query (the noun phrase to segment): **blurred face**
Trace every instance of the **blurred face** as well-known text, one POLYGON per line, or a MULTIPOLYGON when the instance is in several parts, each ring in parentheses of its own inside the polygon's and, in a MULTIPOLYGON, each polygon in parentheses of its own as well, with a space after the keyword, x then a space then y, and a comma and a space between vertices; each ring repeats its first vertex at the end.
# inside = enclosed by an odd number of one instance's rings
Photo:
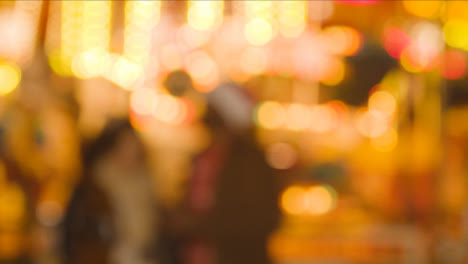
POLYGON ((133 168, 143 166, 144 161, 143 158, 143 150, 139 140, 135 134, 130 131, 126 131, 121 134, 115 147, 112 153, 111 152, 112 157, 116 163, 116 165, 125 168, 133 168))

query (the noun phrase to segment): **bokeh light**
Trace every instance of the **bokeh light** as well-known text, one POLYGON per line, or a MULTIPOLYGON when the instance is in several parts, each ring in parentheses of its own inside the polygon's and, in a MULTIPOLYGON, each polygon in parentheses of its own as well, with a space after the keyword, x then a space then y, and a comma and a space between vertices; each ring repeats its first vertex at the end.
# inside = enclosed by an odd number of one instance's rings
POLYGON ((4 61, 0 61, 0 95, 5 95, 11 92, 19 85, 21 78, 21 72, 20 68, 16 65, 15 64, 4 61))
POLYGON ((223 15, 224 7, 224 1, 195 1, 191 0, 189 3, 189 7, 187 17, 188 24, 193 28, 199 30, 205 31, 206 30, 211 30, 215 28, 221 24, 223 15))
POLYGON ((300 186, 291 186, 284 191, 281 196, 281 207, 286 213, 294 215, 298 215, 304 213, 307 209, 307 190, 300 186))
POLYGON ((334 189, 330 186, 326 185, 319 185, 310 187, 307 191, 307 209, 306 209, 309 214, 316 215, 320 215, 325 214, 329 212, 335 208, 337 202, 336 199, 336 193, 334 189))
POLYGON ((287 114, 285 109, 283 105, 277 102, 270 101, 266 102, 263 102, 258 108, 256 112, 256 119, 261 127, 268 129, 276 129, 282 127, 285 123, 287 114))
POLYGON ((269 165, 274 168, 283 170, 288 169, 294 166, 297 161, 298 157, 297 151, 294 147, 287 143, 275 143, 266 148, 266 159, 269 165))
POLYGON ((468 21, 460 19, 449 19, 445 24, 443 28, 444 35, 445 41, 451 47, 463 49, 468 50, 468 21))
POLYGON ((453 50, 444 52, 441 56, 439 68, 439 72, 443 78, 450 79, 460 79, 465 75, 466 71, 467 63, 466 58, 464 54, 458 51, 453 50))
POLYGON ((257 46, 261 46, 266 44, 272 39, 273 35, 273 30, 272 26, 269 21, 266 20, 262 18, 255 18, 246 24, 245 29, 245 36, 247 41, 251 44, 257 46))
POLYGON ((311 113, 310 117, 311 119, 310 126, 310 130, 316 133, 325 133, 330 131, 336 127, 337 123, 337 114, 333 108, 327 105, 316 105, 311 107, 311 113))
POLYGON ((398 59, 400 58, 403 51, 410 45, 411 41, 411 39, 409 35, 403 30, 399 28, 395 27, 390 27, 385 30, 384 37, 384 46, 389 55, 394 58, 398 59))
POLYGON ((370 110, 376 111, 382 113, 386 118, 390 117, 395 113, 397 104, 394 96, 390 93, 386 91, 376 91, 370 96, 368 106, 370 110))

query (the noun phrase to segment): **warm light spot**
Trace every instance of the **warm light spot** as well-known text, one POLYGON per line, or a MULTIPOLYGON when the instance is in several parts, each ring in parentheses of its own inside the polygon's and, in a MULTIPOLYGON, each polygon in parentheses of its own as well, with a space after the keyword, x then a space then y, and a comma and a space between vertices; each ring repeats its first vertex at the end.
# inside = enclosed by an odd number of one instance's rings
POLYGON ((181 53, 177 48, 176 46, 171 44, 167 44, 162 47, 160 52, 160 56, 161 64, 167 71, 174 71, 180 69, 182 66, 182 57, 181 53))
POLYGON ((168 123, 174 123, 178 121, 180 116, 180 110, 181 112, 179 101, 174 97, 170 95, 166 94, 161 94, 158 99, 156 106, 153 110, 152 114, 157 120, 168 123))
POLYGON ((247 41, 251 44, 257 46, 261 46, 266 44, 272 39, 273 35, 273 29, 271 23, 265 19, 261 18, 254 18, 246 24, 245 29, 245 36, 247 41))
POLYGON ((368 106, 370 110, 376 111, 382 113, 385 117, 389 118, 390 117, 395 113, 396 109, 396 101, 393 95, 386 91, 378 91, 376 92, 375 92, 370 96, 368 106))
POLYGON ((447 79, 460 79, 465 75, 467 64, 466 60, 465 55, 458 51, 452 50, 454 51, 447 51, 442 54, 439 68, 439 72, 441 76, 447 79))
POLYGON ((439 16, 443 5, 444 4, 442 3, 446 1, 428 0, 416 0, 418 1, 410 0, 404 0, 403 5, 407 12, 411 14, 419 17, 428 18, 435 18, 439 16))
POLYGON ((329 186, 312 186, 307 191, 307 210, 306 208, 307 213, 314 215, 320 215, 325 214, 329 212, 335 208, 336 204, 336 192, 329 186))
POLYGON ((307 8, 307 1, 277 1, 277 8, 278 12, 277 16, 277 20, 279 24, 279 29, 281 34, 286 37, 296 37, 300 35, 304 30, 306 26, 307 8))
POLYGON ((213 90, 216 86, 219 80, 219 75, 218 66, 214 60, 204 51, 196 51, 189 54, 186 58, 185 63, 187 71, 193 79, 196 84, 195 88, 201 92, 209 92, 213 90))
POLYGON ((333 54, 341 55, 346 56, 350 56, 354 55, 359 51, 361 47, 362 37, 360 33, 356 30, 350 27, 340 26, 333 26, 326 28, 323 32, 323 39, 325 43, 325 48, 329 50, 333 54))
POLYGON ((337 123, 337 114, 333 108, 326 105, 317 105, 311 107, 311 113, 310 117, 311 119, 310 126, 310 130, 317 133, 325 133, 331 130, 336 127, 337 123))
POLYGON ((334 5, 332 1, 308 1, 308 5, 309 9, 308 16, 309 20, 316 22, 320 22, 325 20, 329 18, 333 15, 334 9, 334 5))
POLYGON ((132 93, 130 99, 130 105, 133 111, 138 114, 143 115, 148 115, 152 113, 157 104, 158 100, 158 96, 155 90, 148 88, 139 88, 132 93))
POLYGON ((386 50, 391 57, 399 59, 400 58, 403 51, 410 45, 411 41, 411 39, 409 35, 403 30, 399 28, 395 27, 385 29, 384 44, 386 50))
POLYGON ((284 108, 281 104, 277 102, 269 101, 270 102, 265 102, 260 105, 256 113, 257 117, 258 124, 262 127, 269 129, 275 129, 279 128, 283 126, 286 120, 286 112, 284 108))
POLYGON ((296 215, 304 213, 307 209, 307 191, 305 188, 297 186, 291 186, 284 191, 281 196, 281 207, 286 213, 296 215))
POLYGON ((270 166, 276 169, 282 169, 282 170, 291 168, 295 164, 297 160, 297 153, 293 146, 289 144, 285 143, 275 143, 267 148, 266 153, 266 160, 270 166))
POLYGON ((19 85, 21 78, 21 72, 20 68, 16 65, 12 63, 4 62, 0 62, 0 95, 5 95, 11 92, 19 85))
POLYGON ((298 131, 307 129, 310 125, 311 120, 310 119, 310 110, 308 106, 300 104, 291 104, 286 108, 287 114, 286 123, 286 127, 291 130, 298 131))
POLYGON ((356 126, 358 131, 363 135, 367 137, 373 138, 378 137, 384 134, 388 129, 388 122, 385 116, 380 112, 372 110, 362 111, 356 114, 356 126))
POLYGON ((321 75, 320 81, 324 84, 329 86, 333 86, 337 85, 343 81, 345 77, 346 73, 346 66, 343 60, 336 58, 330 58, 328 66, 328 67, 324 72, 322 77, 321 75))
POLYGON ((177 36, 179 44, 183 46, 185 48, 189 50, 195 49, 202 46, 210 41, 211 33, 210 31, 202 31, 194 29, 188 25, 186 24, 185 24, 178 29, 177 36))
POLYGON ((123 89, 132 91, 135 87, 135 84, 143 78, 143 69, 138 65, 122 57, 118 57, 113 64, 111 76, 111 81, 123 88, 123 89))
POLYGON ((187 17, 188 23, 192 28, 203 31, 212 29, 221 23, 223 12, 223 1, 195 1, 191 0, 193 1, 189 1, 189 8, 187 17))
POLYGON ((392 129, 389 129, 383 134, 377 137, 369 139, 373 148, 380 152, 388 152, 393 151, 396 147, 398 143, 398 135, 395 129, 391 128, 392 129))
POLYGON ((242 71, 243 71, 248 74, 254 75, 262 73, 265 71, 267 64, 267 55, 265 51, 261 48, 257 47, 248 47, 242 54, 240 58, 240 64, 242 71))
POLYGON ((460 19, 451 19, 444 25, 443 30, 446 43, 450 46, 457 48, 468 50, 468 21, 460 19))

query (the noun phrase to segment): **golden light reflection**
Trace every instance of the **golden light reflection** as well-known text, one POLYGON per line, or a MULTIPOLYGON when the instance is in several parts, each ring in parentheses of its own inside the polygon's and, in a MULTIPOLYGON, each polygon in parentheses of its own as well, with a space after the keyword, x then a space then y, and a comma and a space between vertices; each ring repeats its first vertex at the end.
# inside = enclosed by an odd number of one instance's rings
POLYGON ((6 62, 4 61, 5 62, 0 62, 0 95, 4 95, 8 94, 14 90, 19 84, 21 79, 21 71, 19 67, 15 64, 6 62))

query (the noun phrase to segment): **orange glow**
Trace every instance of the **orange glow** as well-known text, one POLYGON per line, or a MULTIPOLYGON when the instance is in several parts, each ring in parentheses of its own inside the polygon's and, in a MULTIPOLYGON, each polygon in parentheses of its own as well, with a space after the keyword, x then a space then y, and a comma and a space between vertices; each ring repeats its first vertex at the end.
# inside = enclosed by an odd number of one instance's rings
POLYGON ((307 209, 307 191, 305 188, 298 186, 291 186, 284 191, 281 196, 281 207, 286 213, 294 215, 298 215, 304 213, 307 209))
POLYGON ((281 104, 277 102, 270 101, 262 103, 259 107, 256 114, 258 123, 261 126, 268 129, 275 129, 279 128, 283 126, 286 120, 286 112, 284 108, 281 104))
POLYGON ((346 71, 346 66, 343 60, 336 58, 331 58, 327 69, 321 77, 320 80, 323 84, 330 86, 334 86, 337 85, 343 81, 345 77, 346 71))
POLYGON ((460 79, 465 75, 466 71, 467 64, 466 60, 465 55, 458 51, 452 50, 454 51, 447 51, 442 54, 439 68, 439 72, 443 78, 450 79, 460 79))
POLYGON ((329 186, 313 186, 308 189, 306 194, 307 198, 307 210, 306 208, 307 213, 314 215, 320 215, 325 214, 329 212, 335 208, 336 204, 336 194, 334 190, 329 186))
POLYGON ((308 127, 310 126, 310 109, 306 105, 298 104, 291 104, 287 107, 286 112, 287 110, 286 126, 288 129, 296 131, 304 130, 308 127))
POLYGON ((297 153, 295 149, 289 144, 285 143, 275 143, 268 147, 266 151, 266 157, 268 164, 272 167, 276 169, 288 169, 292 167, 296 163, 297 159, 297 153))
POLYGON ((398 143, 398 135, 394 128, 392 128, 388 130, 383 134, 377 137, 369 139, 373 148, 380 152, 388 152, 393 151, 396 147, 398 143))
POLYGON ((341 55, 346 56, 350 56, 354 55, 359 51, 361 47, 362 37, 360 33, 356 30, 350 27, 340 26, 332 26, 327 28, 323 32, 323 36, 325 43, 327 49, 333 54, 341 55))
POLYGON ((331 186, 325 185, 317 185, 312 187, 292 186, 288 187, 281 195, 281 207, 287 214, 296 215, 304 215, 306 214, 316 216, 325 214, 331 211, 336 207, 337 201, 337 195, 335 191, 331 186))
POLYGON ((386 118, 390 117, 395 113, 396 109, 396 101, 393 95, 386 91, 379 91, 375 92, 370 96, 368 105, 370 110, 376 111, 382 113, 386 118))
POLYGON ((445 1, 431 0, 420 0, 416 1, 412 0, 404 0, 403 5, 407 12, 413 15, 425 18, 434 18, 438 17, 445 1))

